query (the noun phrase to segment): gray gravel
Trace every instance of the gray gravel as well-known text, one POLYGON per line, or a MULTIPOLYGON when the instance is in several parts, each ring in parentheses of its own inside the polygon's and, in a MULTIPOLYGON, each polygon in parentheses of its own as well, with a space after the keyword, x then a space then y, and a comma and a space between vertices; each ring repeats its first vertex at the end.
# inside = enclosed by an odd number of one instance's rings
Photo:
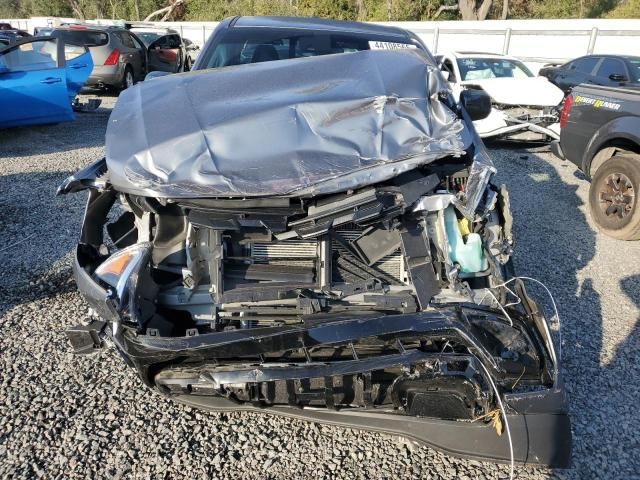
MULTIPOLYGON (((73 357, 69 350, 63 329, 83 321, 88 311, 72 281, 68 254, 75 243, 85 195, 54 198, 56 187, 68 174, 103 154, 103 137, 107 117, 114 99, 104 97, 105 106, 96 114, 81 114, 75 123, 50 127, 25 128, 0 132, 0 258, 5 272, 0 281, 0 477, 31 478, 172 478, 187 475, 194 478, 384 478, 480 479, 505 478, 508 467, 454 459, 395 437, 249 413, 214 414, 176 405, 143 388, 137 377, 111 351, 87 358, 73 357)), ((610 239, 596 232, 585 206, 588 184, 573 167, 543 152, 492 148, 501 179, 510 185, 518 241, 516 263, 518 273, 543 279, 556 295, 563 323, 564 367, 574 426, 573 469, 553 472, 541 469, 517 467, 517 479, 640 478, 640 418, 635 409, 640 393, 638 320, 640 316, 640 242, 626 243, 610 239)))

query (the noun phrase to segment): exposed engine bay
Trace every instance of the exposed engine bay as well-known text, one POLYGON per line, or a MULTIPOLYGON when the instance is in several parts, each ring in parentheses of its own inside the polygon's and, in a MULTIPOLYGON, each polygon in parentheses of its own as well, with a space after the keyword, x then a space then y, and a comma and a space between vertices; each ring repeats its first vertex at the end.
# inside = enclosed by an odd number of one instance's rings
MULTIPOLYGON (((512 225, 507 188, 489 185, 479 207, 480 214, 470 221, 458 207, 467 187, 469 169, 442 162, 363 189, 311 199, 220 199, 162 200, 117 193, 107 187, 90 193, 87 218, 104 218, 103 227, 84 229, 78 252, 79 272, 88 274, 106 291, 106 303, 93 303, 102 319, 112 320, 110 338, 140 372, 144 381, 167 395, 220 398, 237 405, 377 411, 393 414, 472 422, 490 415, 496 408, 497 393, 516 393, 533 388, 553 388, 557 380, 553 344, 539 311, 511 270, 512 225), (129 271, 136 284, 124 283, 119 272, 129 271)), ((68 333, 78 350, 96 348, 96 335, 81 327, 68 333)))

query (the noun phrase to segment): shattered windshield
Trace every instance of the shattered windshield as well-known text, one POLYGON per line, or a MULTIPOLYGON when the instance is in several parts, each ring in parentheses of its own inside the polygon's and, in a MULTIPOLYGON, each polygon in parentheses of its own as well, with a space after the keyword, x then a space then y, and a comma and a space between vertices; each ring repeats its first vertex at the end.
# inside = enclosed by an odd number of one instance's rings
POLYGON ((462 81, 495 78, 522 78, 534 76, 528 68, 523 63, 516 60, 497 58, 458 58, 457 61, 462 81))

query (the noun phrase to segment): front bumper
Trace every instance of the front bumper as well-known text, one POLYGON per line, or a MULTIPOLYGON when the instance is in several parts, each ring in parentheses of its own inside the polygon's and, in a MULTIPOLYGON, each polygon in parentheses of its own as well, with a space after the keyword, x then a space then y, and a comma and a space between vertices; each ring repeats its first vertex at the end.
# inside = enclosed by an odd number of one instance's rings
POLYGON ((559 125, 557 122, 549 124, 549 115, 544 115, 541 111, 539 117, 533 117, 528 121, 516 118, 494 107, 488 117, 482 120, 476 121, 474 123, 480 137, 484 139, 502 139, 522 141, 548 141, 549 139, 558 140, 560 136, 559 131, 559 125))
MULTIPOLYGON (((108 292, 94 281, 86 269, 86 260, 80 245, 75 254, 74 271, 79 290, 90 305, 105 321, 95 321, 89 326, 72 328, 68 333, 77 353, 88 353, 102 346, 102 338, 108 338, 128 363, 136 369, 146 385, 179 402, 196 407, 219 411, 254 411, 359 429, 371 430, 407 437, 454 456, 499 462, 509 462, 509 446, 506 435, 498 436, 493 426, 487 423, 449 420, 396 414, 387 409, 336 409, 280 405, 259 407, 216 396, 195 393, 189 388, 167 388, 155 382, 160 367, 187 359, 228 358, 235 356, 252 355, 299 346, 310 347, 371 336, 386 337, 424 331, 439 331, 444 335, 453 332, 470 344, 476 345, 476 358, 494 372, 496 366, 473 333, 457 325, 457 313, 447 310, 440 312, 425 312, 382 318, 343 318, 338 321, 319 324, 232 331, 182 337, 163 337, 133 334, 120 326, 118 314, 108 292)), ((571 454, 571 428, 562 378, 556 375, 553 387, 522 393, 509 393, 502 395, 513 442, 515 462, 525 464, 539 464, 557 468, 568 467, 571 454)), ((257 366, 248 373, 226 372, 227 375, 251 375, 260 380, 275 373, 257 366)), ((333 367, 345 374, 349 361, 335 367, 331 363, 318 366, 326 377, 333 367)), ((402 362, 418 354, 414 351, 396 355, 402 362)), ((374 363, 376 358, 359 361, 374 363)))
MULTIPOLYGON (((422 417, 401 416, 365 411, 336 411, 325 409, 296 409, 289 407, 271 407, 267 409, 236 405, 222 398, 188 395, 171 397, 177 401, 190 406, 219 412, 230 411, 247 411, 271 414, 349 428, 373 431, 409 438, 452 456, 502 463, 510 462, 509 447, 506 435, 498 436, 492 425, 480 422, 471 423, 422 417)), ((515 411, 507 415, 514 448, 514 459, 516 463, 544 465, 554 468, 568 468, 571 456, 571 430, 570 419, 566 412, 566 402, 562 386, 541 394, 529 394, 515 398, 504 398, 515 411)))

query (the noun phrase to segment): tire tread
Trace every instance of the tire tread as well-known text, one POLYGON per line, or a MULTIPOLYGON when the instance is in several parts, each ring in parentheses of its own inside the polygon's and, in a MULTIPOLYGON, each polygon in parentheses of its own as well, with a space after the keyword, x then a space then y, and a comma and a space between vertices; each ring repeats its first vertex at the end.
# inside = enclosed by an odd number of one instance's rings
POLYGON ((636 154, 624 154, 616 155, 603 162, 594 175, 589 193, 589 207, 592 212, 592 217, 600 230, 609 236, 622 240, 640 240, 640 155, 636 154), (593 213, 597 205, 594 205, 594 192, 592 191, 602 176, 610 174, 610 170, 617 165, 619 165, 619 168, 630 171, 635 190, 635 206, 632 214, 631 224, 618 230, 609 229, 599 224, 593 213))

